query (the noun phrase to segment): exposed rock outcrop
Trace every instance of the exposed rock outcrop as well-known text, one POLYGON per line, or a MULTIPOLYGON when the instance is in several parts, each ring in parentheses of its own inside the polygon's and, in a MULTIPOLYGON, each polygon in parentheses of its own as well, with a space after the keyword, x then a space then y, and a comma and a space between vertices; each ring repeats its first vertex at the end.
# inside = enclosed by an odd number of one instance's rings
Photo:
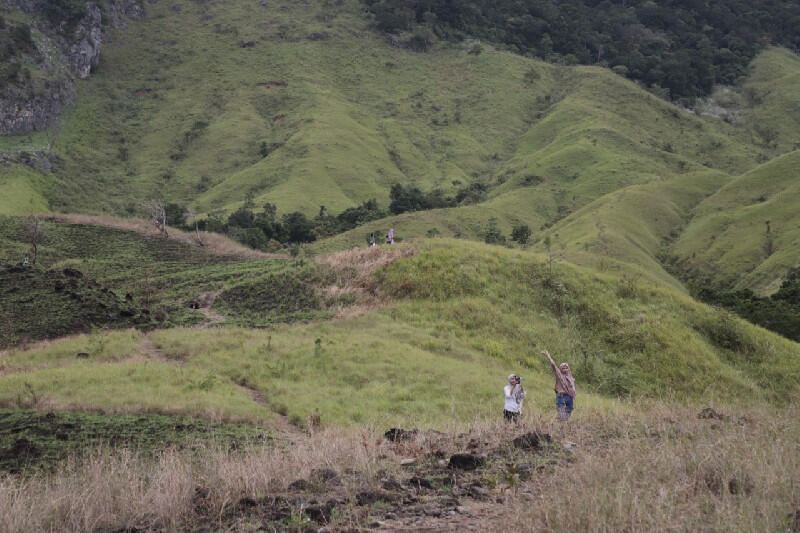
POLYGON ((86 2, 86 14, 75 29, 68 55, 71 67, 76 76, 82 79, 88 78, 93 68, 98 65, 103 38, 101 25, 102 18, 99 6, 93 2, 86 2))
POLYGON ((39 68, 47 74, 46 78, 33 81, 29 79, 10 85, 0 92, 0 134, 22 134, 47 128, 74 100, 74 79, 87 79, 99 63, 102 46, 105 38, 104 30, 107 26, 124 27, 127 19, 145 17, 145 11, 142 0, 113 0, 105 5, 105 11, 94 1, 86 2, 82 17, 67 28, 65 21, 55 25, 44 16, 47 0, 3 0, 0 4, 0 11, 19 10, 30 16, 30 24, 37 29, 35 42, 38 53, 39 68))

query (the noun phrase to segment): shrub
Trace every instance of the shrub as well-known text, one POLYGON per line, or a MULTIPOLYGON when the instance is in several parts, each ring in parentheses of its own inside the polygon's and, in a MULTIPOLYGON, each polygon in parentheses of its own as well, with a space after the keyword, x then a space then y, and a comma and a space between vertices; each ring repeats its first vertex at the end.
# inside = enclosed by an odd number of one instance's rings
POLYGON ((503 236, 497 225, 497 218, 493 217, 489 219, 487 229, 485 235, 484 241, 488 244, 505 244, 506 240, 505 236, 503 236))
POLYGON ((531 236, 532 232, 528 225, 524 224, 513 226, 512 233, 512 240, 522 245, 527 245, 531 236))

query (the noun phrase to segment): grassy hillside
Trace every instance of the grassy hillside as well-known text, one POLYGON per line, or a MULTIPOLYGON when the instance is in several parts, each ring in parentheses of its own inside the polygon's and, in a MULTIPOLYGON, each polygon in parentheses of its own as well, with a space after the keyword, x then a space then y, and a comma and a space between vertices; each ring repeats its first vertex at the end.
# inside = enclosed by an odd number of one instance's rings
POLYGON ((732 289, 750 288, 759 293, 770 294, 777 290, 787 271, 800 264, 800 217, 797 208, 800 197, 798 174, 800 167, 800 152, 796 151, 763 165, 732 181, 697 206, 691 222, 672 248, 680 263, 681 267, 694 276, 706 277, 722 287, 732 289))
POLYGON ((11 164, 4 166, 0 162, 0 189, 3 193, 0 197, 0 213, 7 215, 26 215, 32 213, 44 212, 49 210, 49 202, 46 197, 46 193, 52 190, 48 177, 33 169, 19 164, 11 164))
POLYGON ((336 298, 324 302, 315 291, 322 283, 316 268, 303 257, 291 262, 285 257, 255 253, 213 234, 202 234, 207 246, 201 247, 174 229, 172 238, 164 239, 131 221, 105 220, 105 224, 116 224, 123 229, 100 225, 100 221, 81 217, 67 217, 66 221, 54 219, 44 223, 44 235, 35 269, 12 268, 30 251, 21 231, 22 218, 0 217, 0 333, 0 347, 106 327, 117 328, 135 325, 142 328, 198 325, 212 321, 216 323, 226 321, 247 326, 331 316, 326 304, 337 306, 336 298), (69 223, 73 218, 84 223, 69 223))
POLYGON ((230 328, 208 330, 174 329, 157 331, 147 335, 103 332, 26 350, 11 350, 2 357, 5 368, 0 403, 11 407, 22 398, 35 405, 71 409, 98 409, 111 413, 152 412, 186 414, 265 423, 282 413, 301 425, 317 414, 326 422, 344 424, 369 422, 392 424, 412 420, 428 425, 454 418, 462 421, 497 410, 497 390, 512 369, 524 376, 532 409, 548 409, 552 401, 552 375, 538 350, 548 347, 557 359, 570 361, 580 384, 580 405, 599 408, 618 396, 786 402, 797 395, 800 378, 799 346, 723 312, 701 305, 676 291, 632 283, 557 262, 552 273, 540 255, 454 240, 417 242, 418 254, 392 262, 368 279, 387 308, 357 313, 350 319, 273 327, 266 331, 230 328), (98 354, 86 359, 74 358, 77 350, 98 354))
MULTIPOLYGON (((97 73, 78 85, 78 102, 50 133, 0 140, 4 151, 35 150, 54 140, 53 151, 63 159, 48 173, 20 165, 0 166, 1 212, 20 214, 47 209, 132 215, 140 211, 141 200, 156 197, 194 206, 200 213, 229 212, 248 200, 257 206, 272 201, 282 214, 297 209, 314 216, 323 204, 331 214, 375 197, 385 207, 391 183, 399 182, 451 193, 476 181, 490 188, 484 201, 469 206, 389 217, 314 246, 317 251, 339 250, 365 242, 366 233, 394 228, 402 238, 438 235, 481 239, 492 216, 506 236, 515 224, 529 224, 537 241, 548 235, 578 263, 630 271, 678 287, 677 282, 660 268, 659 251, 685 226, 694 205, 727 181, 794 147, 800 119, 792 103, 799 62, 795 54, 776 48, 766 50, 752 63, 749 75, 727 93, 728 119, 699 116, 672 105, 605 68, 555 66, 483 46, 477 55, 469 45, 440 43, 424 54, 389 45, 353 0, 334 6, 302 6, 282 1, 256 7, 238 0, 221 5, 183 1, 149 6, 148 17, 111 32, 97 73)), ((784 265, 757 283, 776 286, 784 265)), ((774 222, 774 232, 783 232, 791 220, 774 222)))
MULTIPOLYGON (((250 3, 200 4, 183 0, 170 5, 149 5, 149 17, 111 35, 96 76, 80 84, 77 104, 58 127, 54 150, 65 159, 59 190, 47 196, 54 209, 126 213, 139 199, 159 195, 196 206, 202 211, 235 208, 250 194, 258 204, 270 200, 286 211, 297 209, 314 214, 322 204, 334 213, 373 197, 386 202, 390 183, 397 181, 454 190, 454 182, 503 183, 496 194, 532 184, 529 175, 544 178, 539 201, 525 207, 552 221, 557 207, 571 210, 620 187, 667 177, 707 165, 734 173, 743 172, 775 149, 756 145, 744 129, 685 113, 605 69, 555 66, 483 47, 481 55, 468 54, 468 47, 441 44, 425 55, 393 47, 372 31, 356 2, 312 8, 279 1, 255 9, 250 3), (100 202, 86 198, 100 190, 100 202)), ((792 55, 784 52, 785 61, 770 55, 769 63, 792 64, 792 55)), ((769 76, 767 67, 757 70, 757 81, 769 76)))

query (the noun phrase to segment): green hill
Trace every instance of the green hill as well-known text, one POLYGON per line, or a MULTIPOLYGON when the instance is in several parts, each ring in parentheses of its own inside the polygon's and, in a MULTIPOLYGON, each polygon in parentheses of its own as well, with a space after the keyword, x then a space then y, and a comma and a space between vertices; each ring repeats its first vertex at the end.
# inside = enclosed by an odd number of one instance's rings
MULTIPOLYGON (((51 222, 40 262, 49 271, 73 267, 122 301, 126 296, 160 316, 151 326, 196 326, 221 323, 272 330, 160 331, 123 349, 122 366, 84 361, 8 375, 17 391, 27 382, 38 388, 63 373, 106 372, 122 388, 141 363, 127 356, 186 358, 190 382, 221 383, 204 405, 229 402, 227 418, 259 418, 265 412, 246 390, 277 397, 271 409, 285 405, 291 379, 301 379, 297 365, 342 376, 337 386, 353 394, 375 394, 377 385, 359 385, 359 354, 386 330, 406 344, 380 339, 370 371, 385 372, 406 352, 415 354, 419 372, 440 378, 457 371, 488 399, 493 388, 478 384, 478 376, 520 363, 544 386, 548 369, 526 355, 543 330, 545 343, 581 362, 581 378, 598 402, 617 395, 744 396, 786 402, 796 387, 796 345, 692 301, 664 266, 671 253, 686 258, 709 252, 703 227, 719 232, 714 212, 749 225, 760 216, 746 219, 738 187, 763 189, 769 207, 774 253, 738 286, 775 287, 793 264, 792 153, 775 159, 796 144, 800 118, 792 107, 798 60, 791 52, 769 48, 753 61, 749 75, 731 89, 738 112, 726 121, 677 107, 604 68, 554 65, 491 48, 441 42, 422 54, 394 45, 376 32, 357 1, 332 6, 274 2, 256 6, 239 0, 219 4, 179 1, 148 5, 148 16, 111 32, 96 74, 77 84, 77 102, 48 133, 2 139, 2 212, 17 214, 48 210, 133 216, 150 197, 191 206, 202 215, 226 215, 241 206, 275 202, 281 214, 297 209, 313 217, 322 205, 334 214, 374 197, 385 207, 393 182, 449 194, 477 182, 487 189, 478 203, 386 217, 305 248, 295 260, 214 254, 185 242, 140 237, 140 233, 81 223, 51 222), (531 252, 452 241, 417 241, 421 255, 394 263, 353 292, 338 283, 349 278, 325 257, 314 263, 307 257, 364 245, 367 232, 394 229, 404 241, 433 235, 482 239, 492 217, 506 236, 514 225, 528 224, 534 232, 531 252), (247 380, 240 365, 258 366, 271 336, 288 347, 274 373, 247 380), (542 273, 545 259, 556 259, 558 278, 542 273), (238 338, 256 339, 243 348, 252 360, 239 360, 238 338), (699 371, 713 377, 711 390, 693 380, 699 371), (334 361, 307 359, 331 351, 338 354, 334 361), (518 333, 540 317, 544 322, 524 335, 518 333), (765 375, 775 380, 776 389, 763 391, 765 375), (333 315, 358 316, 351 320, 324 322, 333 315), (311 324, 277 327, 277 323, 298 321, 311 324)), ((717 253, 709 275, 730 276, 741 266, 739 256, 753 256, 758 233, 740 237, 731 224, 729 255, 717 253)), ((0 247, 5 262, 16 262, 26 250, 15 219, 3 219, 0 247)), ((436 413, 415 399, 418 386, 396 377, 409 411, 434 420, 436 413)), ((184 379, 161 358, 143 371, 165 388, 184 379)), ((87 387, 79 401, 53 394, 53 404, 86 408, 109 392, 87 387)), ((331 387, 328 416, 341 421, 367 416, 335 406, 343 397, 331 387)), ((190 401, 178 389, 169 393, 177 411, 194 412, 190 401)), ((450 393, 432 384, 439 410, 450 393)), ((164 409, 155 396, 133 409, 164 409)), ((88 329, 90 320, 64 325, 70 332, 88 329)), ((15 312, 14 299, 5 294, 3 313, 15 312)), ((292 414, 303 419, 311 407, 297 404, 292 414)), ((23 328, 7 327, 15 336, 30 336, 23 328)), ((61 326, 32 337, 51 337, 61 326)), ((51 290, 39 298, 57 302, 51 290)), ((375 408, 385 417, 389 404, 375 408)))
POLYGON ((712 279, 716 284, 727 289, 750 289, 763 294, 771 294, 777 290, 786 272, 800 264, 800 215, 797 208, 800 197, 800 183, 797 178, 800 167, 800 152, 795 151, 759 167, 729 183, 697 206, 692 221, 675 244, 673 249, 683 268, 694 275, 712 279))
MULTIPOLYGON (((787 402, 797 395, 800 372, 799 346, 724 312, 702 305, 676 290, 635 283, 560 262, 550 269, 542 255, 451 239, 416 242, 416 255, 379 261, 391 248, 364 251, 382 266, 358 279, 379 297, 378 308, 342 301, 347 319, 272 327, 269 331, 236 328, 159 330, 146 335, 136 332, 99 332, 30 348, 7 351, 2 357, 0 405, 10 406, 31 395, 40 404, 66 409, 100 409, 105 412, 156 412, 264 422, 285 413, 301 424, 316 412, 326 421, 347 424, 371 421, 388 424, 410 419, 431 425, 452 417, 463 420, 495 409, 497 385, 512 368, 519 369, 530 389, 532 405, 545 409, 552 400, 550 371, 538 351, 548 347, 558 359, 569 360, 581 385, 581 405, 600 407, 619 396, 787 402), (315 391, 313 395, 296 395, 298 389, 315 391)), ((354 251, 330 258, 342 277, 360 264, 354 251)), ((217 267, 234 275, 242 269, 235 263, 217 267)))
MULTIPOLYGON (((113 32, 95 76, 79 84, 77 103, 55 130, 54 150, 65 160, 48 178, 56 183, 45 193, 53 210, 103 212, 121 215, 135 210, 140 199, 156 196, 196 205, 202 213, 221 208, 229 212, 250 196, 258 203, 271 200, 283 211, 300 210, 313 215, 322 204, 335 213, 373 197, 384 202, 393 181, 456 190, 455 182, 502 183, 495 195, 530 184, 530 175, 545 178, 541 202, 525 208, 553 221, 555 204, 570 211, 622 186, 659 179, 708 165, 733 173, 741 173, 772 153, 772 148, 755 146, 745 132, 716 120, 692 117, 605 69, 555 66, 485 47, 479 55, 470 54, 467 47, 442 44, 423 54, 393 47, 372 31, 358 6, 351 2, 335 7, 302 8, 294 4, 275 2, 264 8, 237 1, 220 6, 183 1, 169 5, 150 5, 148 17, 113 32)), ((750 89, 759 94, 764 75, 759 71, 750 89)), ((34 148, 26 137, 2 142, 34 148)), ((794 61, 786 52, 778 64, 794 61)))

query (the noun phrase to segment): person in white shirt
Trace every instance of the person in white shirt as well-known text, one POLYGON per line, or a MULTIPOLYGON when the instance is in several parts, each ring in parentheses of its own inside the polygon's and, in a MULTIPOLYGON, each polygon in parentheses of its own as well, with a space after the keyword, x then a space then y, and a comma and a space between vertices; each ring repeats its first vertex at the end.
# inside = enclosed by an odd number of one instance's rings
POLYGON ((508 383, 504 388, 505 397, 504 418, 507 422, 513 422, 518 425, 522 409, 522 402, 526 395, 523 387, 521 384, 521 378, 514 374, 508 375, 508 383))

